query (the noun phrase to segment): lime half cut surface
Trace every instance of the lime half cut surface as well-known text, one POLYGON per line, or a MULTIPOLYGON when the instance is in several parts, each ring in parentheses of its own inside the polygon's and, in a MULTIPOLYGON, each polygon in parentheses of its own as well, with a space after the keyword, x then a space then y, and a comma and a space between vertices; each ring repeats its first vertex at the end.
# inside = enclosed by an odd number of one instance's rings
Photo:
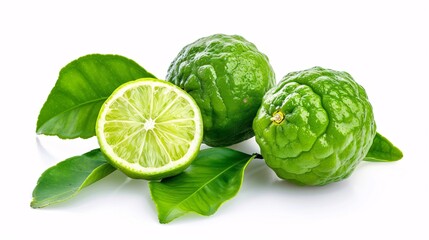
POLYGON ((96 133, 101 149, 113 165, 132 178, 155 179, 160 179, 178 174, 188 167, 199 151, 202 140, 203 132, 202 118, 198 106, 191 96, 177 86, 162 80, 147 78, 143 78, 123 84, 115 90, 102 106, 96 123, 96 133))

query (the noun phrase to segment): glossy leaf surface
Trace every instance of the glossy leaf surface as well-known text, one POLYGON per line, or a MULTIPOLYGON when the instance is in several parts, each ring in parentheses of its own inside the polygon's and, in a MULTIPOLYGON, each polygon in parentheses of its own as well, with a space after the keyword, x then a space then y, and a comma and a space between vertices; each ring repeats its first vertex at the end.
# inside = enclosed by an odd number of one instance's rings
POLYGON ((368 161, 379 162, 387 162, 400 160, 403 156, 403 153, 386 138, 380 134, 378 133, 377 133, 374 139, 371 147, 364 160, 368 161))
POLYGON ((95 135, 95 124, 100 109, 103 103, 117 87, 126 82, 144 77, 155 77, 133 61, 118 55, 112 55, 90 54, 73 61, 64 67, 60 72, 59 77, 54 87, 51 91, 39 114, 36 131, 38 134, 53 135, 66 139, 73 138, 88 138, 95 135))
POLYGON ((174 177, 164 179, 159 182, 150 182, 149 185, 152 197, 157 207, 159 221, 162 223, 167 223, 189 212, 194 212, 206 216, 214 214, 220 206, 222 204, 236 195, 240 188, 243 180, 243 174, 247 164, 255 157, 238 151, 225 148, 209 148, 201 151, 198 156, 187 170, 181 174, 174 177))
POLYGON ((98 148, 82 155, 69 158, 46 170, 41 176, 33 192, 33 198, 31 204, 31 208, 41 208, 64 201, 78 194, 81 189, 105 177, 114 171, 116 169, 108 163, 106 158, 98 148))

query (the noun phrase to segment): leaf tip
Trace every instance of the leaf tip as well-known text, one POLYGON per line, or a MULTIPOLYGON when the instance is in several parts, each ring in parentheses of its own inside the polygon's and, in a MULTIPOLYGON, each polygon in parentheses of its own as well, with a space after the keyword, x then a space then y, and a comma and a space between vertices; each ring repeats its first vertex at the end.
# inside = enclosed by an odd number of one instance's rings
POLYGON ((165 219, 158 218, 159 223, 162 224, 167 224, 171 222, 171 220, 169 221, 165 219))
POLYGON ((34 209, 42 208, 43 206, 40 205, 38 201, 37 201, 33 198, 31 202, 30 203, 30 207, 34 209))
POLYGON ((402 151, 397 148, 396 149, 395 153, 392 159, 392 161, 397 161, 402 159, 403 158, 403 154, 402 151))

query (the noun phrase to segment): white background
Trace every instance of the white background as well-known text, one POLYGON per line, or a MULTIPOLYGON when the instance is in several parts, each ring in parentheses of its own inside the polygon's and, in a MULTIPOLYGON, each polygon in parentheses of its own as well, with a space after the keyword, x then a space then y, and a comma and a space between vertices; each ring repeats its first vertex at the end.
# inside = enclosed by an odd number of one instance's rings
MULTIPOLYGON (((0 65, 1 89, 0 98, 1 158, 0 239, 230 239, 234 237, 247 237, 292 239, 429 239, 429 189, 428 128, 429 8, 421 1, 298 1, 209 1, 25 1, 16 0, 0 2, 0 65), (259 160, 253 161, 246 170, 244 183, 237 196, 223 205, 215 215, 206 218, 192 213, 165 225, 158 224, 155 206, 151 200, 146 181, 131 180, 118 172, 85 189, 73 200, 47 208, 35 210, 30 208, 31 194, 39 176, 47 168, 66 158, 83 153, 97 147, 96 139, 63 141, 55 137, 37 136, 35 130, 38 113, 56 80, 60 69, 72 60, 90 53, 110 53, 124 55, 136 61, 159 78, 164 78, 169 64, 183 46, 199 38, 215 33, 238 34, 252 42, 269 57, 278 80, 288 72, 310 68, 316 65, 348 72, 366 89, 373 106, 379 131, 403 150, 405 158, 395 163, 361 163, 352 176, 346 180, 321 187, 299 187, 280 180, 259 160)), ((260 151, 252 139, 232 147, 250 153, 260 151)))

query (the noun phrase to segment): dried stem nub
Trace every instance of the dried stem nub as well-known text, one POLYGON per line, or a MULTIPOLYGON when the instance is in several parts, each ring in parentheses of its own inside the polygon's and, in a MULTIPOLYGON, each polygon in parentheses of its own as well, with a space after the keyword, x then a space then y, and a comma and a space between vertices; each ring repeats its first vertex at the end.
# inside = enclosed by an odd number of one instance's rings
POLYGON ((279 123, 283 122, 285 115, 280 111, 282 110, 278 110, 274 112, 272 117, 271 120, 272 121, 278 124, 281 124, 279 123))

